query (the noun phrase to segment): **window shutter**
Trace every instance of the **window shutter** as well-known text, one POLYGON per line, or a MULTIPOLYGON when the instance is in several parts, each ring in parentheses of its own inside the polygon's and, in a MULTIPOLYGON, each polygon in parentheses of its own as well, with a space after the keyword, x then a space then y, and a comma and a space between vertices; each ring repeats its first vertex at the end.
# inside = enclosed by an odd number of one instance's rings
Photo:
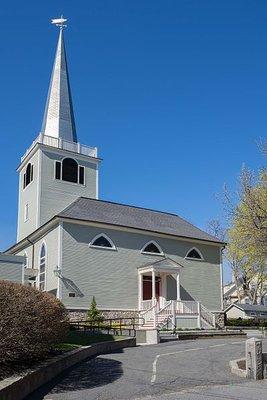
POLYGON ((84 182, 84 167, 80 166, 79 167, 79 184, 82 184, 83 186, 84 182))
POLYGON ((57 161, 56 160, 55 167, 55 179, 61 179, 61 163, 57 161))

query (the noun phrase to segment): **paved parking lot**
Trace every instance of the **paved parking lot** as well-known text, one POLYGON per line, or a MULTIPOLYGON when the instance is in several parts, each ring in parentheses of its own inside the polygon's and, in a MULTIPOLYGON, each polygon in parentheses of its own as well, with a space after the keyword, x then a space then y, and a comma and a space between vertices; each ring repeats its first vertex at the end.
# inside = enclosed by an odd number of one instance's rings
MULTIPOLYGON (((35 400, 39 399, 52 400, 115 400, 119 399, 129 400, 140 399, 144 400, 153 399, 164 400, 185 399, 200 400, 209 399, 262 400, 267 398, 267 382, 251 382, 231 374, 229 367, 229 360, 245 356, 245 339, 231 339, 207 339, 166 343, 155 346, 147 346, 125 349, 119 352, 100 356, 86 361, 63 374, 28 397, 27 400, 35 400)), ((267 352, 267 340, 264 345, 267 352)))

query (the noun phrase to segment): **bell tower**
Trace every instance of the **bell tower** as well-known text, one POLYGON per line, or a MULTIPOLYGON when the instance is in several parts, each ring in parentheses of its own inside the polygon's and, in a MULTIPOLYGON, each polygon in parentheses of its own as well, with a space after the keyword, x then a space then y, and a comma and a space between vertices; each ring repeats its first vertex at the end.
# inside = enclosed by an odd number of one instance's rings
POLYGON ((97 156, 97 148, 83 145, 78 142, 76 131, 68 71, 63 31, 67 20, 62 17, 51 21, 59 28, 59 35, 55 58, 48 93, 41 132, 24 154, 17 170, 19 174, 19 192, 17 242, 21 240, 51 219, 80 196, 94 198, 98 198, 98 168, 100 160, 97 156))

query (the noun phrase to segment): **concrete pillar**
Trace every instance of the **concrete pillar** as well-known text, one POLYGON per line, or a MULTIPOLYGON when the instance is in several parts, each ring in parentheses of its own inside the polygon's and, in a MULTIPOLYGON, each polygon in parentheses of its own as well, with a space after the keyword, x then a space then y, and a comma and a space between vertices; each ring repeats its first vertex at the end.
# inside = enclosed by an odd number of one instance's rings
POLYGON ((263 379, 263 365, 262 344, 262 340, 260 339, 255 338, 251 338, 246 341, 246 362, 247 376, 248 378, 256 380, 263 379))

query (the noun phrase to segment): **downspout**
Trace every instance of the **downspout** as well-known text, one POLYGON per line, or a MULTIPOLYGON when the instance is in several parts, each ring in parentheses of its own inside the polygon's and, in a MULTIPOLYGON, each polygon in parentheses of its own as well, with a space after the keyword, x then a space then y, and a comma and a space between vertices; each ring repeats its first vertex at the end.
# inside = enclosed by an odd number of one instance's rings
POLYGON ((225 245, 221 247, 220 254, 220 272, 221 288, 221 308, 223 312, 224 304, 224 298, 223 281, 223 269, 222 260, 223 252, 225 248, 225 245))

